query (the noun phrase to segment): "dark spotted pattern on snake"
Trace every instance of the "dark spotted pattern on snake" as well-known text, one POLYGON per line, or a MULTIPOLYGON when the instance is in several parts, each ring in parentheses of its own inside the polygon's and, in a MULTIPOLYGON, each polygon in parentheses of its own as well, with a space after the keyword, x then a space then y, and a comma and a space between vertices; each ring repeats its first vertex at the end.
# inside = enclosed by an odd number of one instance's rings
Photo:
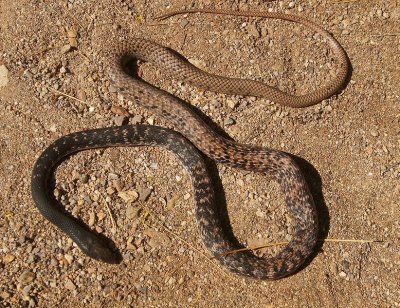
MULTIPOLYGON (((147 144, 163 146, 177 154, 192 177, 194 186, 197 224, 205 246, 228 269, 240 275, 261 279, 279 279, 295 272, 311 254, 317 240, 318 228, 317 217, 312 197, 300 169, 289 155, 277 150, 240 144, 222 137, 210 128, 193 109, 170 94, 136 78, 132 78, 125 72, 128 61, 135 59, 151 62, 175 78, 185 80, 208 90, 226 93, 258 96, 265 97, 278 103, 294 107, 301 107, 314 104, 338 92, 343 85, 347 74, 348 65, 346 55, 339 43, 322 28, 303 18, 279 13, 270 13, 214 11, 201 10, 205 12, 284 19, 300 23, 321 34, 331 46, 339 61, 339 74, 329 84, 309 94, 298 96, 290 95, 256 81, 222 77, 206 73, 186 62, 168 49, 146 39, 127 39, 113 45, 105 51, 105 58, 110 65, 109 70, 110 79, 119 92, 126 98, 169 120, 180 133, 189 140, 195 147, 214 160, 236 168, 268 174, 272 174, 281 187, 285 197, 285 201, 292 215, 295 230, 291 240, 276 256, 268 258, 259 257, 248 251, 224 255, 226 252, 239 248, 227 235, 214 209, 214 191, 205 166, 199 154, 183 137, 169 130, 147 126, 112 128, 76 133, 62 138, 49 147, 39 159, 35 167, 32 180, 32 190, 36 204, 43 215, 58 226, 72 238, 86 254, 94 258, 112 263, 114 259, 112 253, 91 233, 85 231, 71 220, 67 221, 64 214, 59 213, 51 204, 44 190, 48 176, 54 163, 69 153, 92 148, 114 146, 147 144)), ((167 16, 171 16, 183 12, 175 12, 167 16)))

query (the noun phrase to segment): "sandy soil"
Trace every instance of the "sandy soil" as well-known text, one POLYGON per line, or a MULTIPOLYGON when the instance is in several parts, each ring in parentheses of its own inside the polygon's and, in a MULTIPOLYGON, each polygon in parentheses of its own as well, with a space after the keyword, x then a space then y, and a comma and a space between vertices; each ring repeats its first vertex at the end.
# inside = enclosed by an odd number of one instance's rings
MULTIPOLYGON (((203 91, 180 81, 172 80, 147 63, 140 67, 146 79, 196 106, 237 141, 280 149, 298 156, 318 206, 322 238, 382 241, 378 243, 325 242, 306 266, 298 273, 283 280, 263 282, 244 279, 227 272, 209 258, 198 236, 193 215, 193 200, 189 177, 175 157, 157 148, 95 150, 76 154, 57 169, 55 195, 69 211, 114 240, 125 260, 119 265, 107 265, 89 259, 61 232, 43 218, 35 207, 30 194, 30 174, 36 158, 52 141, 65 134, 79 130, 138 122, 169 126, 164 120, 122 99, 108 82, 100 52, 104 46, 122 37, 137 36, 150 38, 177 51, 203 69, 222 75, 259 79, 292 93, 305 93, 328 82, 335 73, 335 65, 328 48, 319 37, 300 26, 280 21, 208 15, 179 16, 157 23, 152 18, 170 9, 191 8, 193 1, 17 1, 1 0, 0 5, 0 67, 9 74, 7 80, 1 76, 0 99, 0 190, 0 306, 5 307, 145 307, 179 306, 226 307, 400 307, 399 237, 400 169, 399 30, 400 8, 398 1, 282 1, 267 4, 262 1, 225 1, 219 8, 285 11, 307 17, 327 28, 347 50, 352 66, 351 79, 341 94, 314 106, 297 110, 277 105, 260 98, 236 97, 203 91), (130 201, 138 193, 140 200, 130 201)), ((290 239, 290 218, 277 185, 264 176, 218 166, 232 227, 240 241, 249 245, 290 239)), ((213 6, 213 1, 203 0, 194 6, 213 6)))

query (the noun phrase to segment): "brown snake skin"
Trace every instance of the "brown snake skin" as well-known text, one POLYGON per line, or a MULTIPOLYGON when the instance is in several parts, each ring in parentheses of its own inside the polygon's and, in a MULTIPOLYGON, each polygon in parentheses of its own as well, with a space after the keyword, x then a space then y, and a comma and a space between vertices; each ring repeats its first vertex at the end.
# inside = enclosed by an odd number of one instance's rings
POLYGON ((257 81, 223 77, 204 72, 185 61, 168 49, 149 40, 140 38, 129 39, 114 45, 106 51, 106 58, 110 65, 109 74, 113 84, 124 97, 169 120, 179 132, 187 138, 200 150, 215 161, 246 170, 272 174, 280 184, 284 193, 286 202, 297 224, 293 240, 276 256, 268 259, 260 258, 249 252, 239 253, 234 257, 218 257, 220 253, 229 250, 231 246, 217 235, 222 231, 217 228, 208 231, 204 226, 207 219, 202 222, 202 217, 197 217, 200 231, 206 246, 222 263, 235 273, 261 279, 278 279, 295 272, 312 252, 317 240, 318 223, 314 204, 307 185, 298 167, 289 155, 280 151, 240 144, 222 137, 215 132, 187 105, 168 93, 138 79, 129 77, 124 70, 128 60, 137 59, 150 62, 174 78, 186 81, 207 90, 226 93, 264 97, 277 103, 293 107, 305 107, 319 102, 338 92, 343 86, 347 75, 348 63, 346 53, 340 45, 328 32, 312 22, 300 17, 281 13, 253 12, 235 12, 219 10, 199 10, 178 11, 159 17, 164 18, 179 14, 199 12, 217 14, 226 14, 240 16, 273 18, 292 21, 301 24, 322 35, 331 47, 338 62, 338 74, 330 83, 308 94, 297 96, 288 94, 257 81))
POLYGON ((100 235, 90 231, 55 205, 48 186, 50 177, 57 163, 69 155, 79 151, 102 147, 123 146, 158 145, 176 154, 191 176, 193 185, 197 224, 204 244, 217 260, 233 272, 245 276, 260 279, 278 279, 294 273, 312 253, 317 240, 318 230, 317 216, 312 197, 300 169, 288 154, 277 150, 240 144, 219 135, 210 128, 195 111, 185 103, 166 92, 156 88, 143 81, 129 76, 125 71, 127 62, 132 58, 149 61, 163 69, 167 73, 206 89, 231 94, 262 96, 278 103, 294 107, 302 107, 316 103, 339 91, 343 85, 347 74, 348 64, 346 54, 340 45, 323 29, 304 18, 277 13, 237 12, 210 10, 175 11, 161 18, 165 18, 177 14, 199 12, 284 19, 300 23, 323 35, 332 48, 339 61, 339 73, 330 83, 320 89, 308 94, 299 96, 290 95, 256 81, 222 77, 206 73, 186 62, 170 50, 146 39, 135 39, 117 44, 105 51, 106 60, 111 64, 109 70, 110 78, 119 91, 127 98, 168 119, 181 134, 161 127, 141 125, 104 128, 79 132, 64 136, 57 140, 46 149, 37 160, 32 173, 31 183, 32 195, 38 209, 47 219, 62 230, 90 257, 110 263, 119 263, 119 258, 100 235), (204 157, 199 150, 214 160, 240 169, 272 174, 281 187, 285 197, 285 201, 292 215, 295 230, 291 241, 275 257, 261 258, 248 251, 225 254, 242 247, 229 236, 223 222, 216 209, 214 188, 204 157))
MULTIPOLYGON (((189 10, 172 12, 159 18, 166 18, 178 14, 198 12, 242 16, 271 18, 287 20, 302 24, 323 36, 331 47, 338 62, 338 74, 330 83, 311 93, 299 96, 291 95, 257 81, 223 77, 204 72, 178 57, 172 51, 149 40, 138 38, 120 42, 107 51, 107 61, 111 63, 109 73, 113 83, 126 98, 147 108, 170 121, 176 129, 192 142, 200 150, 215 161, 237 168, 265 173, 271 173, 280 184, 285 195, 285 200, 297 224, 292 240, 277 256, 267 259, 257 257, 250 253, 237 254, 236 258, 219 258, 220 262, 236 273, 260 279, 278 279, 295 272, 312 252, 317 240, 318 224, 314 203, 302 174, 298 167, 288 154, 274 150, 240 144, 222 137, 209 128, 207 124, 187 105, 168 93, 141 80, 132 78, 125 73, 124 68, 129 59, 138 59, 150 62, 174 78, 186 81, 207 90, 231 94, 250 95, 266 98, 280 104, 295 107, 305 107, 316 103, 338 92, 343 86, 347 75, 348 65, 346 53, 340 45, 328 32, 312 22, 300 17, 280 13, 236 12, 212 10, 189 10), (238 258, 243 260, 247 258, 247 262, 237 262, 238 258)), ((229 250, 230 244, 218 239, 219 230, 204 230, 209 218, 205 212, 204 217, 197 217, 199 228, 206 246, 216 256, 222 252, 229 250)))
POLYGON ((222 77, 206 73, 188 64, 181 61, 174 61, 176 57, 167 58, 166 54, 157 59, 150 57, 150 53, 146 53, 149 57, 148 61, 154 62, 156 60, 158 61, 154 63, 171 75, 176 76, 177 79, 185 80, 198 86, 211 91, 229 94, 233 94, 254 96, 266 98, 276 103, 287 106, 298 108, 313 105, 337 93, 343 88, 349 69, 349 64, 346 52, 336 39, 329 34, 330 33, 318 25, 302 17, 298 16, 281 13, 248 11, 249 12, 235 12, 223 10, 192 9, 194 10, 175 11, 158 17, 158 19, 164 19, 175 15, 189 13, 207 13, 251 17, 259 17, 286 20, 301 24, 318 33, 324 38, 331 48, 337 61, 338 68, 336 77, 328 84, 310 93, 298 96, 285 93, 276 88, 267 85, 259 81, 222 77))

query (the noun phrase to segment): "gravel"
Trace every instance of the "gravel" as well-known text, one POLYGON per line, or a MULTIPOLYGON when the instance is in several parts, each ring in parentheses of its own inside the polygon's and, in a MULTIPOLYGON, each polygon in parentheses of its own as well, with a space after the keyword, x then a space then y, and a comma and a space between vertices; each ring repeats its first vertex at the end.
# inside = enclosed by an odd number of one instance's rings
MULTIPOLYGON (((108 64, 101 59, 101 51, 116 38, 131 35, 146 37, 175 50, 197 66, 212 73, 235 77, 256 79, 291 93, 304 94, 326 83, 336 72, 331 53, 319 37, 301 26, 279 21, 200 14, 174 17, 157 24, 152 18, 167 10, 188 7, 182 0, 169 4, 158 0, 145 4, 139 1, 91 4, 81 0, 70 0, 66 2, 39 2, 34 5, 6 0, 2 5, 0 44, 0 166, 2 217, 0 221, 0 307, 80 307, 143 306, 278 307, 291 306, 357 307, 366 302, 370 307, 399 307, 399 246, 395 244, 399 234, 400 164, 399 81, 396 74, 399 8, 393 0, 382 3, 356 1, 331 3, 290 1, 263 2, 251 1, 221 5, 207 0, 195 5, 246 10, 285 11, 307 17, 322 25, 342 43, 348 53, 353 69, 351 79, 344 92, 311 108, 293 109, 280 106, 261 98, 234 96, 206 91, 169 77, 148 63, 139 64, 139 75, 147 81, 194 105, 238 142, 281 149, 309 162, 300 164, 312 189, 321 218, 321 229, 328 230, 327 237, 339 239, 377 239, 385 242, 370 244, 326 242, 319 253, 300 272, 281 281, 263 282, 245 280, 225 271, 210 258, 200 239, 195 220, 192 188, 190 179, 178 160, 164 149, 150 147, 99 149, 77 153, 58 166, 54 194, 66 211, 76 216, 93 229, 112 239, 124 258, 120 265, 102 264, 83 255, 78 247, 59 230, 46 221, 35 208, 30 194, 30 175, 35 159, 52 141, 65 134, 84 129, 117 125, 148 123, 172 128, 170 123, 122 97, 109 82, 106 73, 108 64)), ((278 185, 270 177, 217 165, 223 189, 218 204, 223 206, 225 198, 233 231, 241 243, 255 245, 290 239, 291 221, 278 185)), ((257 254, 274 255, 280 248, 261 249, 257 254)))

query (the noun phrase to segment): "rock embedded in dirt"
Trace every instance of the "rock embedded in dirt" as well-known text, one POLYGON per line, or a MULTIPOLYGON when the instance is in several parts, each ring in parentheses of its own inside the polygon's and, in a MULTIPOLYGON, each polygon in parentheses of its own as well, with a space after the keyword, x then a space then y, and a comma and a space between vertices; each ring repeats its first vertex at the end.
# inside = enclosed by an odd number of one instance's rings
POLYGON ((3 87, 7 85, 9 81, 8 76, 8 72, 9 72, 6 66, 4 65, 0 65, 0 87, 3 87))

